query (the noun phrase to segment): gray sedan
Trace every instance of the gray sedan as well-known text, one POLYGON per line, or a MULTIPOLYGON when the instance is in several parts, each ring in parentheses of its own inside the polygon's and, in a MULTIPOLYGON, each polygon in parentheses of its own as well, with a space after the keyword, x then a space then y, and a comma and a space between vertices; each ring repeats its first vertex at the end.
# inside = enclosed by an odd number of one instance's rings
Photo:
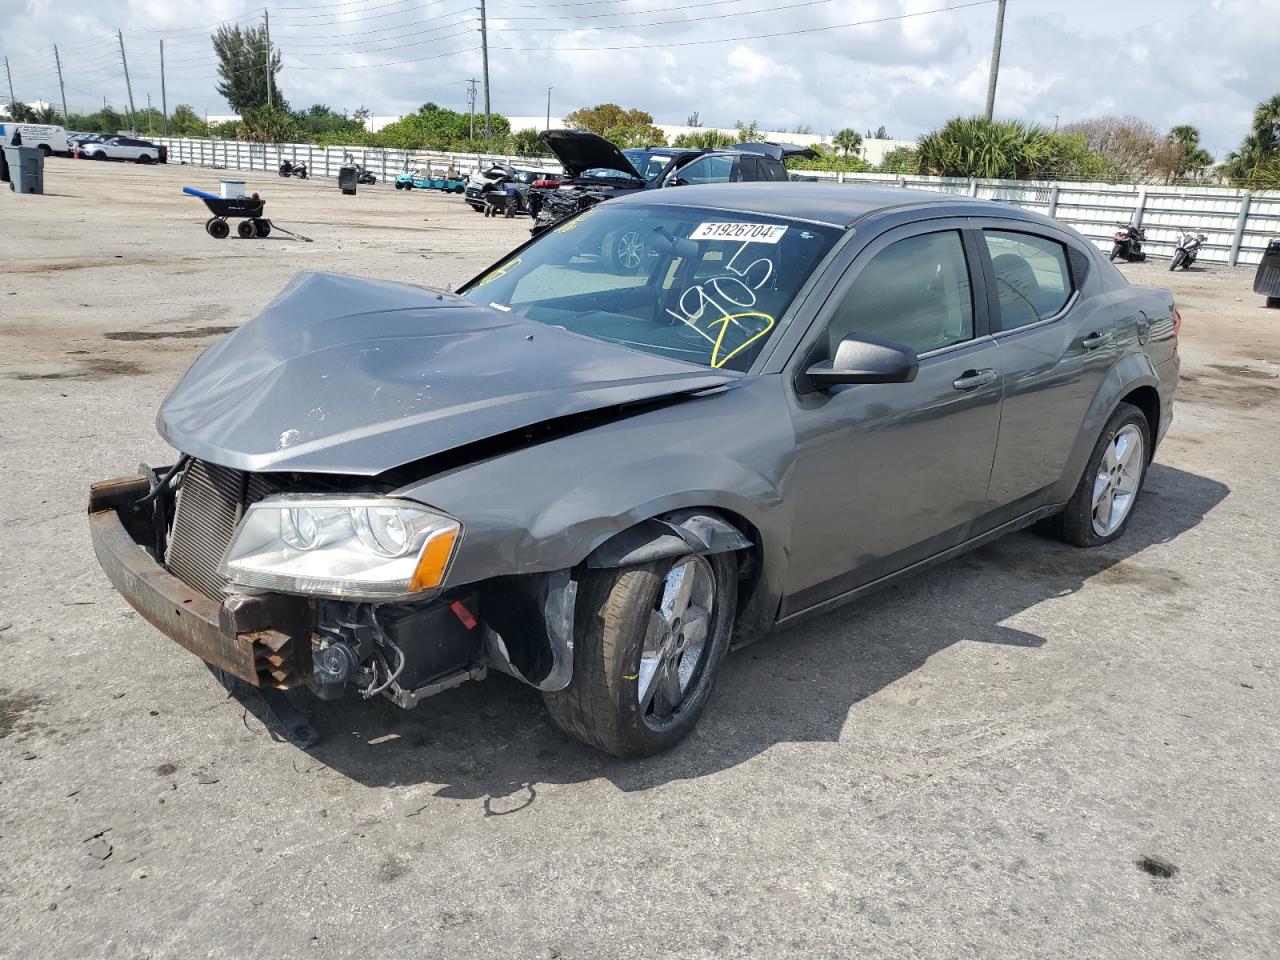
POLYGON ((324 700, 352 693, 412 707, 431 695, 499 670, 542 691, 553 721, 575 737, 619 756, 643 756, 672 746, 697 723, 727 651, 780 625, 822 612, 1033 522, 1050 535, 1087 548, 1123 535, 1152 457, 1172 418, 1179 317, 1168 291, 1132 287, 1091 243, 1058 222, 997 204, 941 195, 822 184, 700 185, 638 194, 596 206, 518 249, 455 293, 333 275, 301 274, 264 312, 204 353, 162 404, 158 428, 181 455, 173 465, 93 486, 89 514, 96 554, 118 590, 153 624, 213 666, 261 690, 283 717, 291 709, 277 691, 307 688, 324 700))

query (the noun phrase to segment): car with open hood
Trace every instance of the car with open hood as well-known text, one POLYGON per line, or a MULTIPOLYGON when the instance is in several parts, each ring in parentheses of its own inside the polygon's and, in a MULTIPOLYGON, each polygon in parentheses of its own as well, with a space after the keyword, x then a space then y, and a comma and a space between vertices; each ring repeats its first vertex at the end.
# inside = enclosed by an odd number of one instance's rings
MULTIPOLYGON (((538 137, 560 161, 566 177, 556 188, 534 190, 539 197, 533 234, 542 232, 567 217, 607 199, 636 191, 697 184, 746 182, 780 182, 790 179, 784 161, 794 156, 816 157, 810 148, 770 143, 741 143, 731 147, 713 149, 653 147, 623 149, 592 132, 566 129, 545 131, 538 137)), ((616 258, 622 251, 615 248, 604 255, 616 258)))
POLYGON ((524 244, 455 292, 328 274, 300 274, 262 313, 204 351, 161 404, 157 428, 178 453, 175 462, 91 487, 88 516, 95 553, 114 586, 155 627, 212 665, 278 700, 281 689, 387 699, 407 709, 446 689, 501 671, 541 691, 555 723, 580 740, 621 756, 644 756, 674 745, 703 713, 729 648, 842 604, 1030 523, 1080 548, 1108 543, 1125 533, 1155 449, 1172 419, 1180 319, 1169 291, 1131 286, 1090 241, 1054 220, 997 203, 937 194, 828 185, 762 183, 635 192, 589 209, 524 244), (618 231, 638 237, 642 266, 620 270, 600 250, 618 231))

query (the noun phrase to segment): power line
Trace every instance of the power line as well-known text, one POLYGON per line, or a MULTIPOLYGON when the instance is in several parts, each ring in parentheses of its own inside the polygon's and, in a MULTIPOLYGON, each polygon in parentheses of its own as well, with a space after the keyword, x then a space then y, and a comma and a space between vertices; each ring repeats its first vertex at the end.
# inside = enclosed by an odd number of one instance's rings
MULTIPOLYGON (((725 19, 731 19, 762 14, 772 14, 784 10, 813 6, 833 2, 833 0, 796 0, 796 2, 777 4, 767 7, 750 10, 693 17, 677 18, 639 23, 593 25, 585 29, 598 30, 635 29, 674 24, 690 24, 725 19)), ((499 33, 562 32, 567 28, 563 26, 537 27, 501 28, 493 30, 499 33)), ((522 19, 560 19, 555 17, 521 18, 522 19)))
POLYGON ((811 34, 898 21, 988 5, 998 0, 973 0, 970 2, 932 9, 845 23, 758 34, 712 39, 604 46, 566 47, 523 47, 507 46, 490 48, 512 52, 592 52, 710 45, 748 40, 754 40, 811 34))
MULTIPOLYGON (((570 14, 527 16, 510 16, 497 12, 494 19, 523 21, 566 20, 579 20, 634 16, 695 9, 737 3, 749 2, 749 0, 706 0, 702 2, 637 10, 587 14, 570 14)), ((813 6, 832 3, 838 0, 804 0, 804 2, 787 5, 791 7, 813 6)), ((731 11, 721 16, 729 17, 750 15, 757 11, 731 11)), ((549 5, 538 5, 532 8, 543 9, 549 5)), ((785 9, 788 7, 774 7, 770 10, 785 9)), ((681 20, 673 22, 693 22, 690 20, 681 20)))

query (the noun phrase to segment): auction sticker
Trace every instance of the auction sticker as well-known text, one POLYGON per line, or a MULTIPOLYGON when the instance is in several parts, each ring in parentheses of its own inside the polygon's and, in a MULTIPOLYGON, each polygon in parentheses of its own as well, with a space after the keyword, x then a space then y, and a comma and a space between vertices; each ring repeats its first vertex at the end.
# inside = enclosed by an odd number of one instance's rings
POLYGON ((742 242, 752 242, 776 244, 788 230, 787 226, 757 223, 703 222, 690 235, 690 240, 720 240, 742 242))

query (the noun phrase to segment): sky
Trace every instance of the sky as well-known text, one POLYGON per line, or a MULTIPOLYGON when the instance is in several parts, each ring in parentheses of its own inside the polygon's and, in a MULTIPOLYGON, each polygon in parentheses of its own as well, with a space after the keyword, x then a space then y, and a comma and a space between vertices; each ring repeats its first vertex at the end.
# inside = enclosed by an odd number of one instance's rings
MULTIPOLYGON (((492 108, 511 117, 543 115, 549 85, 553 117, 582 106, 611 101, 649 111, 657 122, 681 123, 696 110, 705 126, 757 121, 762 129, 886 129, 891 137, 911 140, 953 116, 983 111, 996 11, 992 0, 567 0, 487 0, 492 108)), ((1218 159, 1240 143, 1255 103, 1280 91, 1280 0, 1008 0, 995 115, 1046 125, 1104 115, 1137 115, 1163 130, 1186 122, 1201 129, 1203 143, 1218 159)), ((187 102, 203 115, 229 112, 215 89, 215 65, 208 34, 220 21, 261 22, 264 0, 0 0, 0 52, 9 58, 16 98, 59 102, 52 44, 59 45, 69 108, 74 112, 106 101, 119 110, 127 101, 116 30, 122 31, 137 108, 160 101, 159 40, 164 39, 168 106, 187 102)), ((320 102, 348 112, 363 105, 379 116, 409 112, 427 100, 465 111, 467 78, 482 76, 476 0, 287 0, 280 6, 266 0, 273 39, 284 57, 278 83, 294 108, 320 102)))

